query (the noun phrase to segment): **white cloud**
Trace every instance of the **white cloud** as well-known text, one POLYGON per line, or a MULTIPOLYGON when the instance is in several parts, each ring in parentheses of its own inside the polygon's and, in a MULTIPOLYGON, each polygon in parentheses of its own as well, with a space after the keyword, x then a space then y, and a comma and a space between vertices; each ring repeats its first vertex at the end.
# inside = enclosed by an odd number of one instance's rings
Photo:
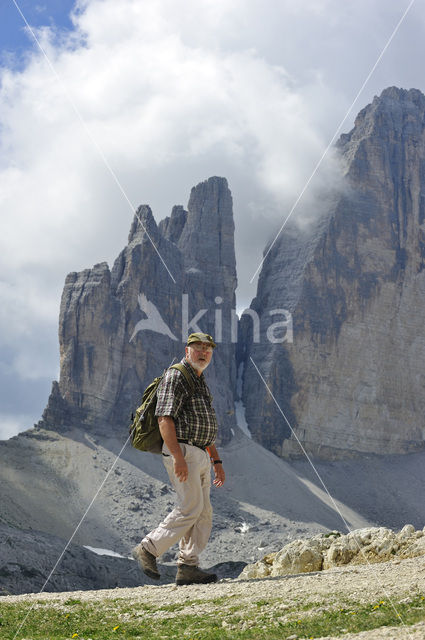
POLYGON ((31 415, 27 414, 17 414, 9 415, 0 413, 0 440, 6 440, 33 426, 34 421, 31 415))
MULTIPOLYGON (((191 186, 211 175, 226 175, 234 196, 242 307, 255 292, 247 283, 260 259, 268 231, 288 212, 402 12, 398 2, 361 1, 342 4, 336 0, 281 1, 260 0, 80 0, 74 16, 75 32, 59 38, 47 28, 37 33, 59 77, 59 83, 39 51, 29 55, 27 66, 22 71, 0 70, 0 265, 3 312, 1 344, 11 345, 15 351, 14 366, 18 376, 33 366, 34 375, 45 376, 52 363, 50 357, 40 366, 46 346, 43 339, 28 357, 28 338, 57 324, 60 292, 67 272, 84 268, 105 259, 111 262, 125 244, 132 213, 84 127, 96 141, 133 205, 151 203, 157 219, 169 214, 172 204, 186 204, 191 186), (85 121, 80 123, 72 103, 85 121)), ((423 21, 418 19, 398 35, 356 111, 374 94, 389 84, 402 84, 405 77, 421 88, 422 69, 411 62, 412 44, 423 42, 423 21)), ((330 164, 319 178, 319 184, 329 180, 330 164)), ((51 339, 56 349, 56 330, 51 339)))
MULTIPOLYGON (((305 177, 299 166, 311 164, 324 143, 309 122, 309 107, 295 90, 283 68, 269 63, 253 50, 232 51, 191 45, 184 41, 178 27, 183 24, 182 4, 129 1, 119 3, 92 1, 75 18, 77 33, 71 36, 72 48, 52 45, 46 28, 39 35, 60 79, 58 83, 41 55, 34 56, 23 73, 4 72, 0 97, 3 168, 0 174, 2 224, 1 253, 5 270, 26 270, 35 264, 44 269, 54 266, 62 280, 67 270, 114 255, 123 243, 130 219, 130 206, 122 198, 85 129, 95 139, 134 206, 143 198, 143 172, 161 171, 171 166, 219 154, 223 163, 245 166, 247 177, 276 196, 298 189, 305 177), (85 126, 78 121, 68 97, 81 115, 85 126), (121 245, 116 245, 117 230, 121 245)), ((206 13, 199 12, 199 3, 191 4, 207 37, 229 11, 222 5, 205 4, 206 13)))

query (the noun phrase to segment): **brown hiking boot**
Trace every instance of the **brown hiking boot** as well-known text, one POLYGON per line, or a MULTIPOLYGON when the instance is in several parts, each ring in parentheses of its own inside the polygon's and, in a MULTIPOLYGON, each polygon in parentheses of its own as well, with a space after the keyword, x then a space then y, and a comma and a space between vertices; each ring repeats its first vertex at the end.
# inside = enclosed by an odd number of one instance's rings
POLYGON ((217 575, 212 573, 208 573, 199 569, 199 567, 193 565, 189 565, 181 564, 178 568, 176 579, 176 584, 179 586, 193 584, 201 584, 212 583, 217 581, 217 575))
POLYGON ((132 554, 133 558, 138 562, 141 568, 147 576, 153 579, 158 580, 160 579, 160 574, 157 567, 156 561, 156 557, 144 548, 141 543, 132 549, 132 554))

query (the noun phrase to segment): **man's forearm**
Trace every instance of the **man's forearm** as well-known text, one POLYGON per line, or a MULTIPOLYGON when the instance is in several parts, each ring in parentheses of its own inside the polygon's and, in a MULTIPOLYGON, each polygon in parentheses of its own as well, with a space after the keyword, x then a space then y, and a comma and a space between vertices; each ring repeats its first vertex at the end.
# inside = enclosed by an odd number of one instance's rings
POLYGON ((175 425, 173 418, 169 416, 159 417, 158 420, 160 432, 163 439, 171 454, 174 458, 183 456, 182 451, 177 439, 175 425))
POLYGON ((211 459, 212 459, 215 478, 213 483, 216 487, 220 487, 224 484, 225 480, 225 473, 217 450, 214 444, 208 446, 208 448, 211 459), (214 465, 214 461, 218 461, 215 463, 214 465))
POLYGON ((180 482, 185 482, 188 477, 188 467, 182 451, 177 439, 175 425, 173 418, 166 416, 158 418, 159 427, 161 435, 173 458, 174 472, 180 482))
POLYGON ((208 451, 209 449, 210 456, 213 460, 217 460, 219 459, 219 455, 217 450, 215 444, 212 444, 208 446, 208 451))

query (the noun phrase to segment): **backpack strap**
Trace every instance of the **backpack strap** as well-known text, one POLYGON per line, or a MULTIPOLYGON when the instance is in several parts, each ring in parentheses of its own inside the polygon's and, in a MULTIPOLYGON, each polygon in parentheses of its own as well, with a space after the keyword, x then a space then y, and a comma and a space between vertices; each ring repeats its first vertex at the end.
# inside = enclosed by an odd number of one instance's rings
POLYGON ((190 375, 183 363, 178 363, 171 366, 170 369, 174 368, 178 370, 182 373, 188 384, 191 392, 192 393, 194 392, 195 388, 193 380, 192 380, 190 375))

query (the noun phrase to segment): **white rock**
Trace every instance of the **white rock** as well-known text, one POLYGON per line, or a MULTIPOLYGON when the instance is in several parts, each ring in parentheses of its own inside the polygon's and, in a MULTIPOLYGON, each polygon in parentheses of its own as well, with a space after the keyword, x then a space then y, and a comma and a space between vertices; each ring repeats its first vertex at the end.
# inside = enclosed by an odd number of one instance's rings
POLYGON ((388 560, 399 557, 405 558, 425 555, 425 537, 422 531, 418 537, 413 525, 405 525, 398 535, 393 530, 382 527, 375 527, 360 529, 338 537, 321 535, 305 540, 298 539, 291 542, 278 552, 274 554, 270 554, 255 564, 245 567, 240 578, 257 578, 310 572, 353 563, 363 564, 388 560))
POLYGON ((248 579, 263 578, 269 576, 270 572, 271 566, 260 560, 259 562, 246 566, 243 570, 239 576, 239 578, 244 579, 248 579))
POLYGON ((415 533, 415 529, 413 525, 409 524, 406 524, 399 533, 398 536, 401 539, 409 538, 410 537, 415 533))
POLYGON ((316 549, 310 547, 307 542, 297 548, 288 549, 282 553, 277 553, 269 575, 274 576, 309 572, 321 570, 323 561, 323 555, 316 549))

